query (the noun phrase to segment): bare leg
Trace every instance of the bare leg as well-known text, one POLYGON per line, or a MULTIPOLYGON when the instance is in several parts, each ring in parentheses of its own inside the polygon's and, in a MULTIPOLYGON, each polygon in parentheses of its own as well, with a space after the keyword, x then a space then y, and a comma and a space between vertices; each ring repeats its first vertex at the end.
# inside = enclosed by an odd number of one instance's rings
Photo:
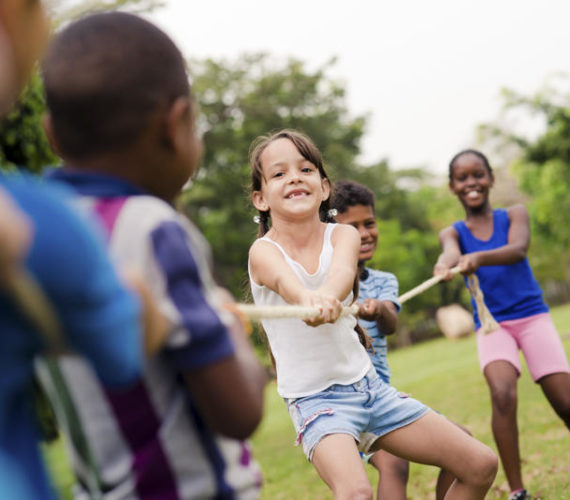
POLYGON ((555 374, 548 375, 538 380, 544 393, 552 407, 565 424, 568 429, 570 429, 570 374, 566 373, 553 373, 555 374))
POLYGON ((380 446, 385 450, 411 461, 438 466, 452 473, 456 478, 447 493, 445 499, 483 500, 493 481, 497 470, 497 458, 490 448, 468 435, 444 417, 431 411, 413 423, 389 433, 379 439, 380 446))
MULTIPOLYGON (((441 469, 437 479, 436 488, 436 500, 443 500, 448 490, 452 484, 455 479, 454 475, 448 471, 441 469)), ((470 436, 472 436, 471 432, 464 427, 459 424, 452 422, 456 426, 461 429, 470 436)))
POLYGON ((354 438, 347 434, 331 434, 323 438, 317 445, 314 451, 312 462, 320 476, 330 488, 337 500, 349 499, 354 500, 372 500, 373 492, 360 457, 354 438))
POLYGON ((517 417, 517 373, 513 365, 506 361, 494 361, 485 367, 484 372, 491 394, 492 410, 492 429, 506 477, 510 487, 511 491, 524 487, 522 481, 518 434, 517 417))
POLYGON ((379 472, 379 480, 377 490, 377 500, 406 500, 406 487, 409 475, 409 462, 383 450, 380 450, 371 457, 370 461, 379 472))

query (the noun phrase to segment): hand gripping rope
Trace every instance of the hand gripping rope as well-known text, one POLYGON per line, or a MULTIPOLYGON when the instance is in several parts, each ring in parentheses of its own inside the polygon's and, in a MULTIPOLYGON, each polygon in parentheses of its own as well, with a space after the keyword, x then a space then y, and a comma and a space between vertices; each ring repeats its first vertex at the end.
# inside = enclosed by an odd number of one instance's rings
MULTIPOLYGON (((292 318, 304 319, 311 319, 319 314, 319 309, 316 307, 311 307, 291 305, 277 306, 259 306, 252 304, 232 304, 227 308, 241 315, 246 316, 249 321, 257 321, 263 319, 292 318)), ((467 285, 470 292, 476 303, 483 333, 489 333, 498 329, 500 327, 491 314, 484 302, 484 298, 477 279, 476 275, 472 274, 467 277, 467 285)), ((402 304, 407 301, 425 291, 436 284, 442 281, 442 276, 434 276, 402 295, 398 299, 399 303, 402 304)), ((353 315, 357 315, 359 309, 357 304, 353 304, 342 308, 341 316, 353 315)), ((454 274, 458 274, 460 271, 459 267, 455 267, 449 270, 454 274)), ((241 321, 244 322, 243 316, 241 321)))

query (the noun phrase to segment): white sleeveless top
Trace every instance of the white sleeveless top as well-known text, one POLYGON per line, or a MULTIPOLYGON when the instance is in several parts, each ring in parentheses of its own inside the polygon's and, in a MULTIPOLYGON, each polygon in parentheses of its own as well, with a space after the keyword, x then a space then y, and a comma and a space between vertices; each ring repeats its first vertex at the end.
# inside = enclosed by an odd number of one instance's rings
MULTIPOLYGON (((335 324, 327 323, 314 328, 309 326, 299 319, 268 319, 262 321, 276 363, 277 377, 277 389, 280 396, 287 398, 298 398, 319 392, 334 384, 348 385, 361 379, 371 367, 369 355, 360 342, 355 330, 356 320, 353 316, 341 317, 335 324)), ((310 274, 297 262, 289 257, 285 251, 278 243, 267 237, 261 238, 276 246, 284 256, 285 260, 307 289, 317 289, 326 281, 333 254, 331 239, 336 224, 327 224, 318 269, 315 274, 310 274)), ((287 305, 284 299, 273 290, 255 283, 250 271, 249 275, 254 303, 261 305, 287 305)), ((349 306, 353 299, 353 295, 351 291, 342 303, 349 306)))

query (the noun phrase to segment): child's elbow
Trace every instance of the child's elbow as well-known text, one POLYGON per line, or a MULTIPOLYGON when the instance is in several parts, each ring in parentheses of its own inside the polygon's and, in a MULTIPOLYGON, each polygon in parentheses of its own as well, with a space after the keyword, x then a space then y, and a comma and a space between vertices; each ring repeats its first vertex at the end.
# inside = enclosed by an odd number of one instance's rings
POLYGON ((222 415, 215 426, 214 430, 223 435, 229 438, 241 440, 247 439, 252 435, 259 425, 263 416, 263 407, 262 401, 257 402, 252 402, 248 405, 244 405, 237 411, 222 415))
POLYGON ((521 261, 525 259, 527 255, 527 246, 525 245, 519 245, 514 248, 514 251, 512 256, 513 260, 513 264, 521 261))

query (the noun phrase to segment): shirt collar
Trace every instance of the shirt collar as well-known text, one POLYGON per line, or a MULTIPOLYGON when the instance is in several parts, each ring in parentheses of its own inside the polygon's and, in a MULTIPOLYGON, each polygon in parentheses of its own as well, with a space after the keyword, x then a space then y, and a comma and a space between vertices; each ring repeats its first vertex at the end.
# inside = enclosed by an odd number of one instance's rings
POLYGON ((97 197, 101 198, 110 197, 140 195, 147 195, 148 193, 136 186, 118 177, 98 173, 90 171, 81 171, 64 168, 50 168, 44 172, 44 177, 53 180, 65 183, 81 195, 97 197))

